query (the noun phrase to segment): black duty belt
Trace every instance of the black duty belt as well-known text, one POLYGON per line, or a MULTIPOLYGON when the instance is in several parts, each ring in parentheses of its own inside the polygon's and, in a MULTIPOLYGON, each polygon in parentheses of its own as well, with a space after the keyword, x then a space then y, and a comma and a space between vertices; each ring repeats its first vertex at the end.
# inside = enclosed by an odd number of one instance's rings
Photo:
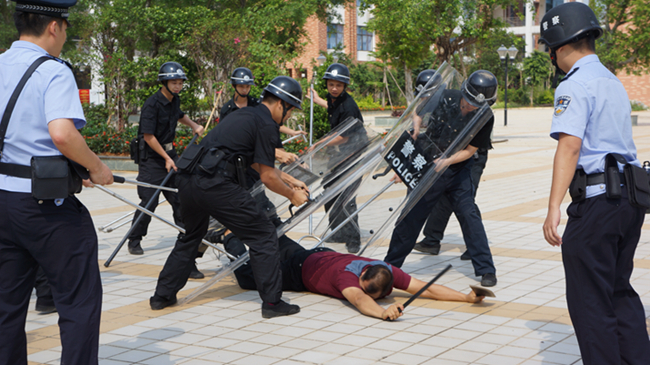
MULTIPOLYGON (((593 185, 605 184, 605 174, 603 173, 594 173, 596 174, 591 174, 587 175, 587 181, 586 185, 588 186, 593 185)), ((625 183, 625 178, 623 173, 620 173, 619 175, 621 183, 625 183)))
POLYGON ((22 178, 31 179, 32 177, 31 166, 27 166, 15 164, 7 163, 0 163, 0 175, 5 175, 22 178))

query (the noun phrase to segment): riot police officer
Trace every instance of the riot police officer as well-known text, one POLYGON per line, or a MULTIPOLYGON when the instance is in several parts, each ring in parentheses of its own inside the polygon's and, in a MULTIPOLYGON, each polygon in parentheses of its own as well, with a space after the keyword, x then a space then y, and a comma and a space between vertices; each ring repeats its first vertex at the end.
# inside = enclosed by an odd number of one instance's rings
POLYGON ((644 177, 645 173, 639 166, 632 134, 630 103, 623 85, 599 60, 595 52, 595 41, 602 33, 598 18, 586 4, 576 2, 559 5, 545 14, 540 24, 540 41, 549 48, 554 65, 566 75, 556 90, 551 137, 559 141, 554 161, 552 182, 547 216, 543 228, 545 239, 553 246, 561 246, 566 282, 566 300, 580 349, 583 364, 649 364, 650 350, 643 304, 630 283, 634 257, 647 207, 637 201, 633 206, 632 199, 647 189, 647 185, 628 184, 628 174, 637 168, 644 177), (573 201, 566 210, 569 218, 561 238, 557 231, 561 218, 560 207, 568 188, 573 201), (622 169, 627 176, 619 176, 622 169))
MULTIPOLYGON (((471 179, 472 156, 480 148, 491 148, 490 136, 494 122, 493 115, 465 148, 445 160, 453 162, 420 200, 395 228, 392 235, 388 252, 384 261, 401 268, 406 256, 410 253, 423 226, 432 209, 443 195, 447 195, 456 211, 466 245, 470 253, 476 277, 481 275, 481 285, 486 286, 494 286, 497 282, 496 273, 483 224, 474 200, 474 189, 471 179)), ((497 80, 493 74, 484 70, 478 70, 462 83, 460 90, 447 89, 442 93, 439 103, 434 103, 435 109, 430 111, 421 111, 421 115, 428 115, 441 123, 429 123, 425 137, 434 142, 441 151, 445 151, 456 137, 453 133, 458 133, 474 116, 477 109, 496 100, 497 88, 497 80)), ((430 106, 426 104, 424 109, 430 106)))
MULTIPOLYGON (((171 169, 177 170, 175 163, 178 157, 173 144, 176 134, 176 129, 178 122, 187 125, 197 134, 202 135, 203 127, 192 121, 180 108, 180 99, 179 94, 187 77, 181 65, 176 62, 166 62, 159 69, 158 80, 163 85, 157 92, 146 100, 142 108, 138 131, 138 135, 144 143, 140 148, 139 165, 137 180, 156 185, 160 185, 171 169)), ((133 229, 129 235, 128 249, 131 254, 142 255, 143 251, 141 244, 142 237, 146 235, 151 216, 144 215, 133 229)), ((183 227, 183 222, 180 214, 178 198, 174 192, 162 191, 173 210, 173 217, 176 225, 183 227)), ((140 206, 145 207, 154 195, 156 189, 137 186, 138 195, 141 200, 140 206)), ((149 209, 154 212, 159 202, 155 198, 149 209)), ((175 186, 174 177, 169 180, 168 186, 175 186)), ((143 213, 136 211, 133 222, 143 213)))
POLYGON ((20 38, 6 52, 0 55, 0 113, 3 117, 0 130, 0 365, 27 365, 27 340, 25 332, 25 318, 37 271, 39 265, 48 279, 55 305, 58 310, 62 349, 61 362, 67 364, 98 364, 99 331, 102 299, 102 291, 97 252, 97 237, 88 209, 73 195, 56 199, 37 199, 33 195, 45 197, 32 189, 30 161, 36 156, 41 161, 66 161, 55 157, 62 155, 86 167, 90 173, 90 180, 96 184, 111 184, 113 180, 111 171, 88 147, 77 129, 86 124, 73 73, 69 65, 58 58, 65 42, 69 8, 76 4, 76 0, 18 0, 13 18, 20 38), (21 90, 19 81, 31 73, 31 77, 27 78, 21 90))
MULTIPOLYGON (((335 128, 350 117, 358 119, 363 123, 363 118, 357 104, 347 92, 347 87, 350 83, 350 72, 347 66, 339 63, 333 63, 327 69, 322 79, 326 81, 326 85, 328 92, 324 100, 314 91, 314 102, 318 105, 327 109, 329 123, 331 128, 335 128)), ((332 242, 345 242, 348 252, 355 253, 360 250, 360 233, 358 227, 358 216, 354 216, 353 220, 346 224, 328 240, 332 242)), ((348 214, 355 212, 357 209, 355 197, 351 199, 343 208, 335 204, 338 197, 325 204, 331 228, 337 227, 347 218, 348 214)), ((354 134, 355 130, 350 130, 327 144, 331 145, 337 145, 341 148, 345 148, 350 134, 354 134)), ((348 191, 357 188, 354 186, 345 191, 341 195, 346 197, 348 191)))
POLYGON ((263 102, 258 107, 240 109, 218 124, 202 141, 201 145, 207 152, 198 161, 193 170, 179 176, 179 191, 182 215, 185 220, 186 235, 178 239, 160 274, 155 293, 150 300, 151 309, 157 310, 175 304, 177 292, 186 284, 198 246, 207 231, 210 215, 229 229, 250 248, 251 265, 262 302, 262 316, 266 318, 299 313, 299 306, 286 303, 281 300, 282 285, 276 228, 246 189, 245 168, 252 167, 257 171, 267 188, 290 199, 295 206, 300 206, 307 201, 308 191, 305 184, 274 168, 274 150, 279 134, 279 125, 290 117, 293 108, 301 108, 302 89, 297 81, 289 77, 279 75, 264 89, 263 102))
MULTIPOLYGON (((414 246, 414 250, 435 255, 439 253, 441 247, 440 243, 443 237, 446 226, 453 211, 453 207, 447 194, 441 197, 439 202, 435 205, 427 219, 427 222, 423 230, 425 238, 414 246)), ((488 152, 488 148, 479 148, 472 158, 474 159, 471 169, 471 178, 474 188, 474 194, 476 194, 480 180, 482 174, 487 162, 488 152)), ((421 72, 416 79, 415 86, 417 94, 422 90, 432 77, 440 77, 435 70, 429 69, 421 72)), ((470 260, 469 252, 466 250, 461 256, 461 260, 470 260)), ((487 104, 492 105, 497 99, 491 99, 487 104)), ((480 211, 476 205, 476 209, 480 217, 480 211)))

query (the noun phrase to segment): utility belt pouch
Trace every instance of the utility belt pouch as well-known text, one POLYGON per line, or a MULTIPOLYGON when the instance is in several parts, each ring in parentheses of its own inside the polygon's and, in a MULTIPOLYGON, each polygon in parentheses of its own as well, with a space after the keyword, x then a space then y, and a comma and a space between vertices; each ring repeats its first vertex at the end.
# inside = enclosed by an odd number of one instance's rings
POLYGON ((222 161, 225 156, 225 152, 221 150, 214 148, 210 148, 205 154, 198 164, 197 169, 202 173, 208 176, 213 176, 217 169, 218 164, 222 161))
POLYGON ((135 164, 139 164, 140 160, 139 149, 140 140, 139 137, 136 137, 131 140, 130 145, 130 156, 131 160, 133 160, 135 164))
POLYGON ((176 165, 183 173, 192 173, 197 164, 205 154, 205 147, 195 144, 190 144, 185 150, 180 157, 176 165))
POLYGON ((622 196, 621 182, 617 159, 613 154, 608 154, 605 159, 605 170, 604 174, 606 187, 606 194, 607 198, 612 199, 620 199, 622 196))
POLYGON ((629 203, 635 207, 650 208, 650 182, 645 169, 631 164, 626 164, 624 168, 624 173, 628 195, 629 203))
MULTIPOLYGON (((37 156, 31 158, 32 182, 32 196, 37 199, 41 200, 54 199, 62 199, 80 192, 82 187, 82 179, 80 172, 83 174, 83 170, 78 171, 73 162, 62 156, 37 156)), ((78 168, 84 169, 79 166, 78 168)))
POLYGON ((573 202, 578 202, 586 199, 587 175, 583 169, 576 170, 571 183, 569 187, 569 192, 573 202))
POLYGON ((245 158, 241 156, 236 156, 235 159, 235 167, 237 178, 237 180, 240 186, 247 190, 247 186, 245 174, 246 171, 245 158))

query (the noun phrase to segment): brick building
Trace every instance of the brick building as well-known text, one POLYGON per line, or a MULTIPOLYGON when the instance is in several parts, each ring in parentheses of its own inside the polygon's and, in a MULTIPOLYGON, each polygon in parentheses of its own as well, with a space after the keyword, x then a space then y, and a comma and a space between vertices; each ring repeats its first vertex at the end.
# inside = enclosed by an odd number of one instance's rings
POLYGON ((369 11, 362 13, 357 10, 357 4, 353 3, 345 7, 340 6, 333 9, 334 17, 330 24, 326 24, 320 21, 314 16, 308 19, 305 26, 308 36, 303 41, 307 43, 302 55, 286 65, 293 78, 311 78, 312 69, 321 51, 331 52, 339 45, 343 46, 343 51, 355 62, 373 61, 374 59, 369 53, 374 51, 375 39, 374 33, 368 31, 366 25, 370 17, 369 11))

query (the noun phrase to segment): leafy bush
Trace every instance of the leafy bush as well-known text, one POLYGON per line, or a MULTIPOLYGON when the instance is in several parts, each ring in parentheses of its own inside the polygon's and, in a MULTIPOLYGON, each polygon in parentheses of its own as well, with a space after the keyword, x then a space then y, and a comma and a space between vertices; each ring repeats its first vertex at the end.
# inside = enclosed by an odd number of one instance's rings
POLYGON ((643 103, 639 101, 633 100, 632 99, 631 104, 632 111, 643 111, 648 109, 648 107, 643 103))
POLYGON ((551 104, 551 106, 554 102, 554 95, 552 91, 550 90, 544 90, 537 98, 535 102, 537 103, 535 104, 551 104))

